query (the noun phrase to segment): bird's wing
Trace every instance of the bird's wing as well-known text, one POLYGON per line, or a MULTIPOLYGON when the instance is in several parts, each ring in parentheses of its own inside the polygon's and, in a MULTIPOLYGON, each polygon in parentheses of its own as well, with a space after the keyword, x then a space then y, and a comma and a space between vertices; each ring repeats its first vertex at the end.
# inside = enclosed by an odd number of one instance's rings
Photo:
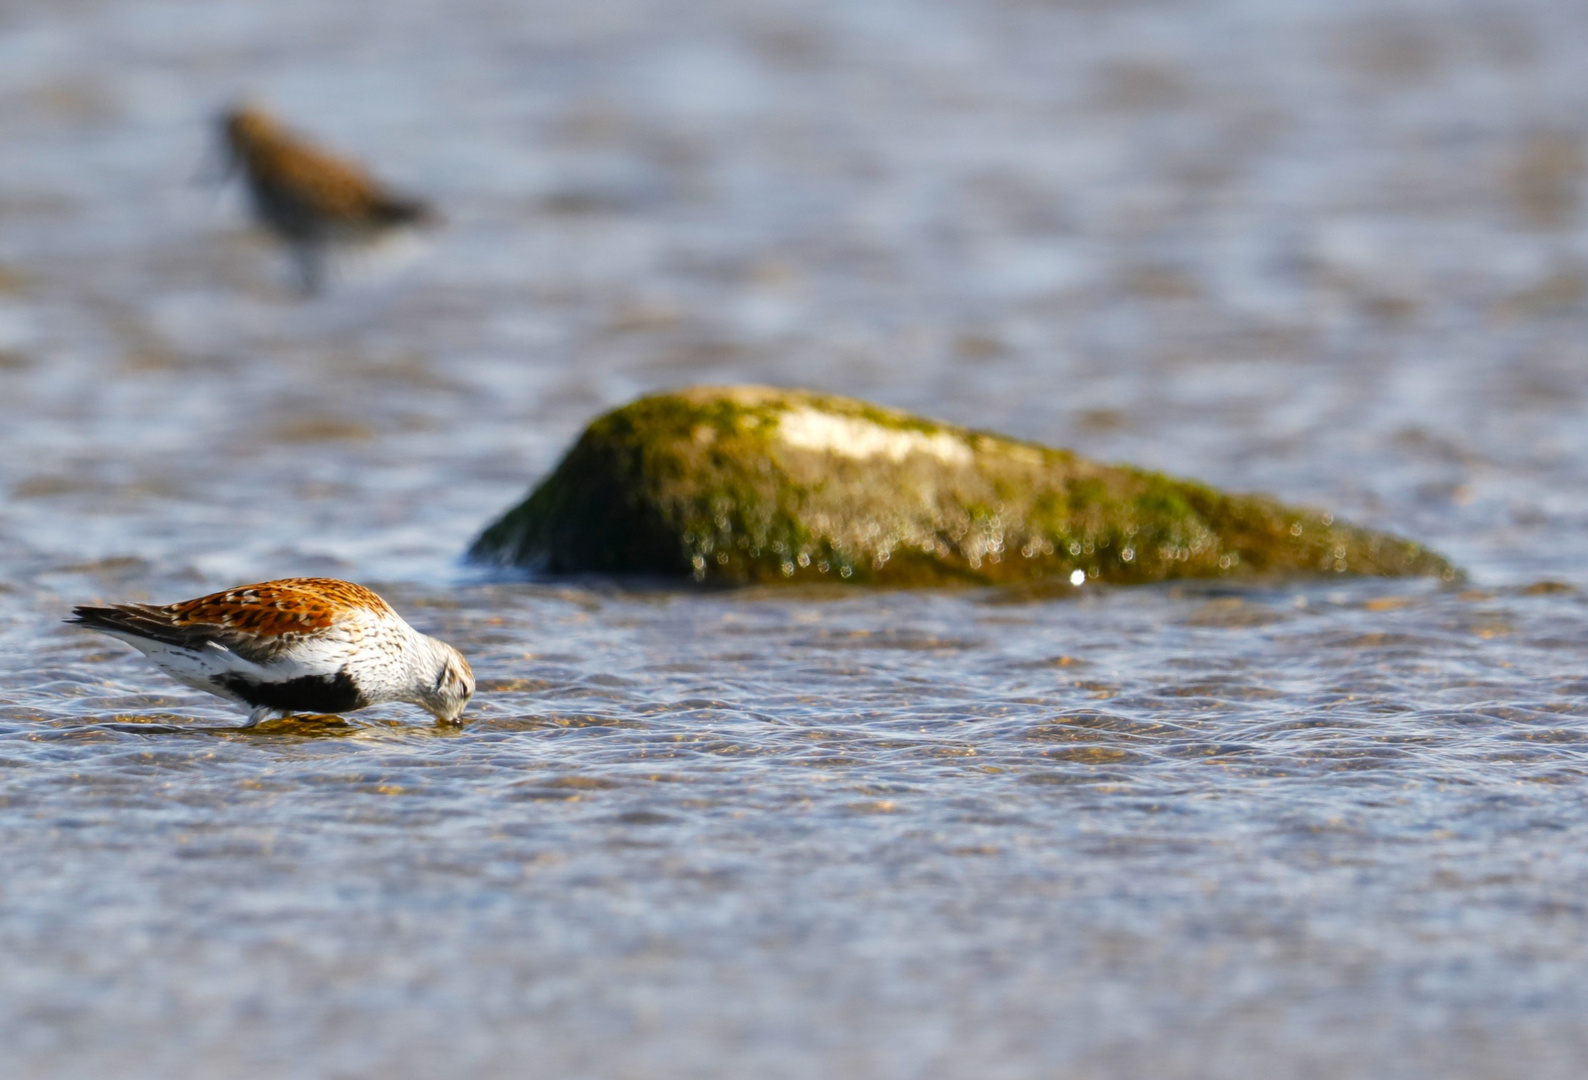
POLYGON ((204 623, 182 623, 172 618, 171 609, 147 605, 126 604, 106 607, 78 606, 73 609, 73 623, 104 632, 135 643, 150 642, 195 653, 203 653, 214 650, 233 653, 252 664, 266 664, 276 659, 302 638, 300 634, 283 634, 267 637, 247 635, 220 625, 204 623))
POLYGON ((391 611, 376 594, 351 583, 325 579, 286 579, 243 586, 172 605, 130 604, 74 607, 75 623, 126 638, 140 638, 196 652, 220 647, 253 664, 268 664, 290 658, 306 660, 339 640, 344 645, 359 636, 368 620, 391 611))
POLYGON ((258 179, 284 193, 289 191, 297 199, 327 217, 355 221, 374 216, 384 196, 379 185, 353 163, 310 146, 283 141, 272 146, 270 154, 256 154, 252 163, 258 179))

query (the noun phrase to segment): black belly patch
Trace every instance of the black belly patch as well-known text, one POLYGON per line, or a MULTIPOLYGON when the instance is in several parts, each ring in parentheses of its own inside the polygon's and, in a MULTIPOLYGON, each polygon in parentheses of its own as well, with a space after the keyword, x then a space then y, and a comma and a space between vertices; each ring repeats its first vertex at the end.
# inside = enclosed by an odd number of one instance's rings
POLYGON ((371 703, 360 692, 350 676, 343 670, 332 676, 306 676, 278 682, 253 681, 236 674, 215 677, 212 681, 254 708, 268 708, 288 712, 337 713, 361 709, 371 703))

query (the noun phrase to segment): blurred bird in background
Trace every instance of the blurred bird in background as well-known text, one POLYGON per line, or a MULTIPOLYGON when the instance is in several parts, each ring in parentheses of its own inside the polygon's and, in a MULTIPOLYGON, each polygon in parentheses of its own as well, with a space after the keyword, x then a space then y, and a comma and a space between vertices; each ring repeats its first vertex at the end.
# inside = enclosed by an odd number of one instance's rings
POLYGON ((266 111, 252 105, 240 105, 221 117, 227 176, 241 168, 250 193, 256 218, 287 245, 295 264, 300 285, 306 296, 318 293, 324 285, 327 256, 333 245, 368 244, 403 228, 435 223, 439 218, 424 201, 392 193, 355 164, 331 154, 297 137, 266 111))

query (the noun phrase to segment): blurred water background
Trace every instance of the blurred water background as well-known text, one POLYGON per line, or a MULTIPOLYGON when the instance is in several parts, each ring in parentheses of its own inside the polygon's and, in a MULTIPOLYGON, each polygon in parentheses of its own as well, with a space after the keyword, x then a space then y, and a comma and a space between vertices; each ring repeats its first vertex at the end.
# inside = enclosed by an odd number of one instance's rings
POLYGON ((6 0, 0 27, 0 1063, 10 1077, 833 1077, 837 1078, 1576 1077, 1588 1067, 1588 672, 1587 239, 1583 206, 1588 9, 1558 0, 1028 0, 375 2, 6 0), (458 561, 471 536, 549 467, 590 416, 652 388, 732 380, 812 387, 1321 506, 1439 547, 1470 571, 1466 584, 1332 581, 1285 589, 1087 589, 1073 602, 1013 593, 698 592, 492 578, 458 561), (397 706, 263 737, 204 732, 241 714, 171 684, 124 646, 60 625, 73 601, 178 599, 239 582, 309 572, 360 579, 472 658, 482 689, 460 733, 397 706), (295 296, 284 257, 247 229, 240 194, 212 186, 214 114, 244 93, 443 210, 449 224, 409 266, 358 271, 318 301, 295 296))

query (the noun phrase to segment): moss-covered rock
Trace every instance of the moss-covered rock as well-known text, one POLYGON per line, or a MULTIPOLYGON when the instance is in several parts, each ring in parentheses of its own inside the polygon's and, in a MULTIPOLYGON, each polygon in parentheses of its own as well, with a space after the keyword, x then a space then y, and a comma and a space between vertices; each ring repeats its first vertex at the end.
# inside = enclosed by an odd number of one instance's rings
POLYGON ((1331 515, 1128 467, 1098 464, 1063 450, 940 424, 849 399, 763 387, 702 387, 644 398, 596 419, 531 496, 486 529, 471 548, 470 558, 555 573, 590 572, 682 576, 730 583, 828 581, 900 586, 953 583, 998 584, 1049 578, 1138 583, 1177 578, 1264 578, 1338 574, 1455 576, 1447 561, 1413 542, 1334 521, 1331 515))

